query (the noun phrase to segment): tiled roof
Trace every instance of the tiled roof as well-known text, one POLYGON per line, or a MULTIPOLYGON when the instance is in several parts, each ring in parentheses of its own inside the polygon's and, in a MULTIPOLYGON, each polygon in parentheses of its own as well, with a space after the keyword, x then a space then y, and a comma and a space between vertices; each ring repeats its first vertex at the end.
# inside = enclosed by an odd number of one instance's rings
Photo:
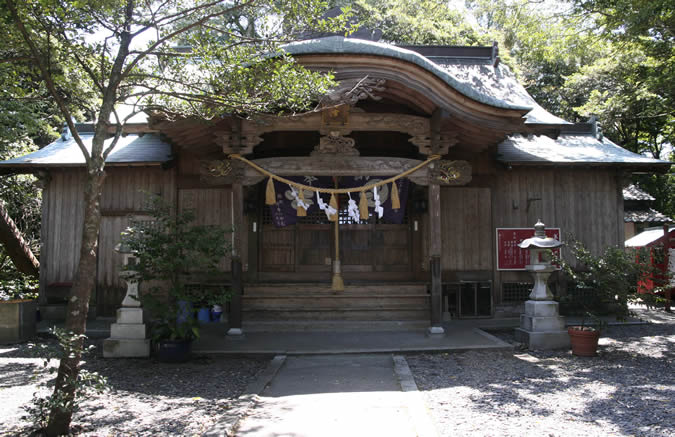
POLYGON ((647 201, 652 201, 656 199, 651 195, 637 187, 635 184, 631 184, 624 188, 623 189, 623 196, 624 200, 647 201))
POLYGON ((518 134, 510 136, 498 146, 498 160, 507 163, 515 164, 519 163, 526 164, 616 164, 662 166, 670 166, 670 162, 653 159, 633 153, 620 147, 604 137, 599 139, 592 135, 574 134, 564 134, 555 139, 543 135, 531 136, 523 136, 518 134))
POLYGON ((455 62, 449 59, 435 58, 434 60, 457 81, 461 84, 462 89, 470 89, 494 100, 507 103, 515 106, 528 107, 532 109, 525 116, 527 124, 551 124, 558 125, 570 123, 548 112, 535 101, 518 81, 515 76, 506 65, 500 64, 496 67, 490 64, 471 64, 464 62, 455 62))
MULTIPOLYGON (((487 81, 479 86, 474 82, 476 78, 474 69, 462 74, 457 70, 437 63, 414 51, 378 42, 334 36, 312 39, 292 43, 284 46, 284 50, 293 55, 334 53, 339 54, 358 54, 380 56, 403 60, 418 65, 440 78, 450 86, 466 96, 482 103, 501 108, 519 110, 533 110, 533 103, 529 101, 524 101, 517 96, 510 97, 510 86, 502 86, 493 80, 487 81), (494 90, 494 83, 498 85, 494 90)), ((508 69, 501 65, 496 68, 489 66, 481 66, 495 71, 494 75, 495 79, 507 74, 508 69)))
POLYGON ((674 220, 651 208, 643 210, 628 210, 624 211, 624 222, 645 223, 672 223, 674 220))
MULTIPOLYGON (((106 160, 106 164, 118 165, 139 164, 160 164, 171 160, 171 146, 164 142, 156 134, 146 134, 144 135, 129 135, 121 137, 115 147, 106 160)), ((84 156, 73 138, 64 140, 59 139, 37 151, 21 157, 0 162, 0 169, 8 168, 80 166, 85 164, 84 156)), ((90 152, 93 134, 82 134, 81 137, 86 147, 90 152)), ((109 144, 112 140, 108 139, 105 144, 109 144)))

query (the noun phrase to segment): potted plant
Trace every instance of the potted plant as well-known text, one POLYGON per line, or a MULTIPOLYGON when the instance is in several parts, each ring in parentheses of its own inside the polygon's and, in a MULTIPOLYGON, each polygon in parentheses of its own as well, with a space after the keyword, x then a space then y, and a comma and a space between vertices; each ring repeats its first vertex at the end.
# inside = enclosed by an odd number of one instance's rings
POLYGON ((7 344, 23 342, 35 336, 36 332, 37 295, 38 281, 34 279, 25 277, 19 277, 0 281, 0 344, 7 344))
POLYGON ((209 295, 208 301, 208 305, 211 306, 211 320, 215 322, 219 322, 223 311, 223 307, 226 303, 230 301, 232 293, 231 294, 231 289, 223 286, 217 286, 209 295))
POLYGON ((157 352, 158 359, 165 361, 184 361, 189 359, 192 340, 199 337, 199 325, 194 316, 194 309, 205 297, 199 289, 190 285, 195 276, 208 277, 218 274, 221 261, 229 252, 229 246, 225 238, 229 231, 219 226, 194 225, 195 213, 189 210, 177 212, 157 197, 152 197, 148 211, 150 220, 132 221, 131 226, 123 232, 123 241, 136 252, 138 262, 132 267, 137 273, 139 279, 149 286, 141 292, 140 299, 153 319, 150 325, 151 338, 157 352))
POLYGON ((573 354, 581 356, 596 356, 598 341, 603 328, 608 324, 603 316, 612 315, 618 320, 623 320, 630 315, 629 306, 631 302, 653 303, 653 296, 638 293, 640 279, 649 274, 652 267, 643 261, 644 257, 632 250, 628 251, 618 247, 607 247, 601 255, 595 255, 580 242, 573 240, 567 244, 573 263, 564 258, 558 257, 556 261, 571 281, 573 286, 572 296, 567 296, 567 300, 572 300, 581 317, 580 325, 568 327, 573 354))

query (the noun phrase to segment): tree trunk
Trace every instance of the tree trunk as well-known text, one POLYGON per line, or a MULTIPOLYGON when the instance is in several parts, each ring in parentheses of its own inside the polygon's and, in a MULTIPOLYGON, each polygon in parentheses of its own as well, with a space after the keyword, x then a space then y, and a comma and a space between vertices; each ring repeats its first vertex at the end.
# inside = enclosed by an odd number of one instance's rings
MULTIPOLYGON (((105 174, 102 169, 88 171, 85 192, 85 207, 81 249, 79 261, 68 303, 65 325, 65 329, 77 335, 85 333, 89 302, 95 283, 98 235, 101 217, 100 201, 105 174)), ((53 408, 50 412, 49 422, 46 430, 47 436, 54 436, 68 434, 72 417, 72 403, 75 398, 76 382, 78 375, 82 349, 82 339, 75 344, 74 353, 62 358, 59 367, 54 390, 54 399, 64 399, 59 405, 71 405, 66 408, 53 408)))
POLYGON ((39 262, 34 255, 21 233, 8 213, 2 200, 0 200, 0 241, 4 246, 8 255, 19 272, 38 278, 39 276, 39 262))

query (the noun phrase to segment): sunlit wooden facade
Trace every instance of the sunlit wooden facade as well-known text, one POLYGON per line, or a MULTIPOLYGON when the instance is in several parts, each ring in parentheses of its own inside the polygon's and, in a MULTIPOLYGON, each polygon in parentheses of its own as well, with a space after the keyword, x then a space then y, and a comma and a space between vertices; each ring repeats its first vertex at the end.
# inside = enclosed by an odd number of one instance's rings
MULTIPOLYGON (((411 321, 439 327, 444 316, 501 316, 522 297, 511 292, 514 284, 531 282, 526 272, 497 270, 496 228, 530 228, 538 219, 583 241, 594 250, 624 242, 624 212, 622 190, 627 175, 634 171, 663 171, 669 164, 630 154, 601 136, 594 123, 570 124, 540 108, 499 61, 495 48, 400 47, 333 36, 296 44, 287 48, 299 62, 311 68, 333 71, 341 84, 330 96, 328 110, 291 117, 228 117, 215 121, 189 119, 168 121, 157 116, 130 128, 129 137, 154 138, 166 145, 147 156, 132 153, 133 140, 125 156, 109 163, 102 203, 103 218, 99 241, 96 308, 98 315, 110 315, 121 300, 123 286, 117 275, 121 259, 113 250, 131 215, 142 215, 145 192, 158 194, 177 207, 195 209, 200 223, 234 227, 234 261, 224 266, 223 281, 233 283, 236 293, 231 305, 230 325, 236 328, 287 319, 353 321, 411 321), (373 178, 393 175, 438 153, 443 158, 411 177, 403 221, 391 224, 374 216, 356 223, 340 210, 340 257, 347 290, 341 296, 329 289, 335 240, 332 226, 320 213, 300 218, 296 224, 278 228, 271 219, 269 207, 264 204, 265 178, 247 166, 237 166, 227 175, 215 175, 209 169, 235 152, 277 174, 291 176, 361 176, 373 178), (357 154, 314 154, 322 141, 340 141, 346 137, 357 154)), ((43 163, 14 160, 0 164, 8 171, 38 171, 44 178, 41 285, 47 297, 54 300, 68 288, 76 265, 82 216, 82 168, 46 159, 43 163)))

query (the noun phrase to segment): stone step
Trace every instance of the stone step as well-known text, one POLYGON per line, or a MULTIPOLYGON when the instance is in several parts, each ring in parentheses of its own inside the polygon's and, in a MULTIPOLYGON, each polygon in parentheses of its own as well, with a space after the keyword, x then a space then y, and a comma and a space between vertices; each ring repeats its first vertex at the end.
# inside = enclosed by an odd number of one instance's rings
POLYGON ((356 294, 379 295, 387 295, 400 294, 404 295, 417 294, 427 294, 427 284, 421 283, 379 284, 375 285, 367 284, 350 284, 345 286, 345 290, 337 292, 332 290, 330 284, 320 283, 303 283, 291 284, 286 283, 282 284, 246 284, 244 288, 244 296, 283 296, 306 295, 318 296, 333 295, 352 295, 356 294))
POLYGON ((405 321, 413 320, 424 321, 429 321, 429 308, 406 309, 396 308, 377 308, 367 309, 363 308, 347 310, 343 308, 290 309, 265 309, 249 310, 244 307, 243 314, 243 319, 248 322, 265 321, 314 320, 339 320, 348 321, 352 320, 367 321, 394 321, 398 320, 405 321))
POLYGON ((243 308, 247 310, 266 309, 323 309, 321 308, 348 310, 357 309, 419 309, 428 307, 429 298, 427 294, 421 295, 415 295, 333 295, 327 296, 305 295, 294 295, 289 297, 281 296, 243 296, 243 308))
POLYGON ((261 320, 253 321, 248 321, 244 320, 243 325, 244 332, 301 332, 305 331, 324 332, 367 332, 390 331, 404 331, 425 330, 429 325, 429 319, 425 320, 394 320, 380 321, 374 320, 365 321, 351 320, 347 321, 343 320, 302 320, 268 321, 261 320))

